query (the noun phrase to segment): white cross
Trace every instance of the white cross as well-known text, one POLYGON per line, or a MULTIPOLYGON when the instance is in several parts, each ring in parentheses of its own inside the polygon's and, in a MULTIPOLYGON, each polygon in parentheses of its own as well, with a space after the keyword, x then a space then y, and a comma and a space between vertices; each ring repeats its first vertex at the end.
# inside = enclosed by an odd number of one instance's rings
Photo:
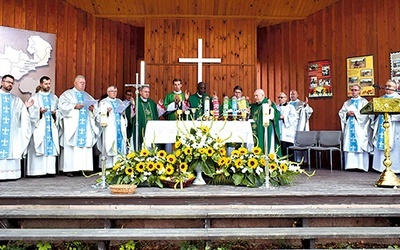
POLYGON ((205 63, 221 63, 221 58, 203 58, 202 55, 202 40, 200 37, 198 40, 198 57, 196 58, 179 58, 179 62, 193 63, 197 63, 198 65, 198 79, 197 83, 202 82, 202 64, 205 63))

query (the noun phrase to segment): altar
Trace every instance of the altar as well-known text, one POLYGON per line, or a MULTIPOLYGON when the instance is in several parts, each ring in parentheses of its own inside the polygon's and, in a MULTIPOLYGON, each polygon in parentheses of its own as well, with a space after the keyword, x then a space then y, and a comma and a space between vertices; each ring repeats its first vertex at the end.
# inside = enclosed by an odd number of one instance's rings
POLYGON ((219 137, 227 142, 238 143, 245 143, 247 148, 250 149, 254 146, 254 141, 250 121, 172 121, 163 120, 159 121, 148 121, 146 127, 144 141, 146 147, 151 147, 152 144, 162 144, 175 143, 177 137, 181 131, 188 133, 192 127, 206 126, 211 127, 210 132, 214 134, 218 134, 219 137))

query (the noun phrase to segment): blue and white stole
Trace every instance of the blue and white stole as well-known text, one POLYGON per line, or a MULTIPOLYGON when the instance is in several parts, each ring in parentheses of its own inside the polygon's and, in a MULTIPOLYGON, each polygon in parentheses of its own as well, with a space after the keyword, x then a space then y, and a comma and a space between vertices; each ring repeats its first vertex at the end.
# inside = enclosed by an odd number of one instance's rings
MULTIPOLYGON (((349 138, 350 142, 349 147, 349 152, 359 152, 359 149, 355 131, 355 116, 351 116, 348 118, 349 134, 349 138)), ((359 101, 358 99, 351 99, 350 101, 350 105, 352 105, 356 108, 358 109, 359 101)))
POLYGON ((118 102, 115 100, 117 99, 109 99, 113 109, 115 116, 115 122, 117 131, 117 150, 118 152, 122 152, 123 146, 122 148, 123 142, 123 138, 121 128, 121 114, 117 112, 116 111, 116 110, 118 106, 118 102))
POLYGON ((42 115, 44 115, 45 123, 45 127, 44 148, 45 146, 44 154, 47 156, 52 156, 56 155, 55 148, 52 135, 52 104, 51 100, 50 93, 40 92, 41 100, 43 104, 43 108, 48 110, 42 115))
POLYGON ((1 112, 0 133, 0 159, 8 159, 10 155, 10 140, 11 118, 11 94, 9 93, 0 92, 1 104, 1 112))
MULTIPOLYGON (((88 108, 86 107, 84 107, 79 110, 78 130, 77 133, 77 137, 76 146, 81 147, 85 147, 86 145, 86 132, 88 116, 88 108)), ((84 92, 76 91, 76 97, 79 104, 83 104, 84 100, 84 92)))
MULTIPOLYGON (((384 117, 383 115, 379 115, 378 131, 377 136, 378 134, 377 143, 377 148, 380 150, 384 150, 385 145, 384 144, 384 129, 383 127, 384 117)), ((383 98, 393 98, 393 96, 388 95, 384 95, 383 98)))

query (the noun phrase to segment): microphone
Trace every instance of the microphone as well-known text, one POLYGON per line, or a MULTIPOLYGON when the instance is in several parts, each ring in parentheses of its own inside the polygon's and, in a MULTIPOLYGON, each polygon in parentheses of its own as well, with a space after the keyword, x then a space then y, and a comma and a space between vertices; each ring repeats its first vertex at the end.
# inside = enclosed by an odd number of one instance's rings
POLYGON ((371 85, 375 88, 382 89, 384 89, 378 85, 375 84, 371 85))

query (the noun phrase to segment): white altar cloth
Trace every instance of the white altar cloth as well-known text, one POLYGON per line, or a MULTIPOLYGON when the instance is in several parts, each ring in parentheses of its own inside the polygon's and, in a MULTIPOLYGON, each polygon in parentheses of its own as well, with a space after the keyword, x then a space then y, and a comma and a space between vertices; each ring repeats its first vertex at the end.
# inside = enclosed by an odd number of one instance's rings
POLYGON ((169 121, 163 120, 161 121, 148 121, 146 126, 144 142, 146 147, 151 147, 152 144, 160 144, 175 143, 179 130, 189 132, 190 128, 202 125, 209 127, 212 122, 211 130, 211 134, 218 133, 219 138, 226 139, 226 142, 246 143, 246 147, 249 149, 253 148, 254 143, 250 121, 177 121, 169 121))

